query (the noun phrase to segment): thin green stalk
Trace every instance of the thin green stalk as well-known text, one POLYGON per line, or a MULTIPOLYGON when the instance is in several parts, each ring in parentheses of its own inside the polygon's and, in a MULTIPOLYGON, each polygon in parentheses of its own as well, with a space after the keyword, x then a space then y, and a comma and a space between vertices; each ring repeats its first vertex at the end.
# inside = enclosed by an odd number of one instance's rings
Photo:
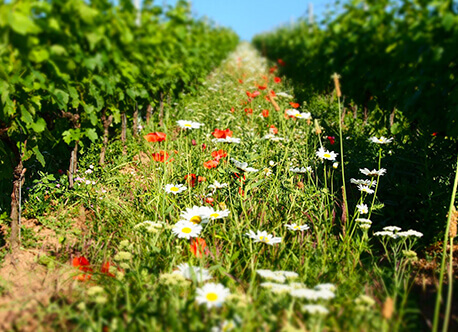
MULTIPOLYGON (((444 275, 446 250, 449 236, 449 232, 452 214, 453 209, 455 201, 455 197, 458 184, 458 155, 457 160, 456 167, 454 184, 453 188, 450 202, 448 215, 446 228, 444 237, 443 254, 441 262, 441 267, 440 272, 439 283, 437 293, 434 315, 432 332, 438 332, 439 317, 440 305, 442 298, 441 294, 444 275)), ((449 300, 451 305, 451 295, 449 291, 447 302, 447 307, 449 303, 449 300)), ((444 326, 448 326, 448 321, 444 321, 444 326)))
POLYGON ((452 301, 453 279, 453 237, 450 237, 450 244, 449 261, 448 282, 449 282, 448 289, 446 307, 444 321, 442 332, 447 332, 448 330, 449 321, 451 308, 452 301))
MULTIPOLYGON (((369 219, 370 219, 375 201, 378 189, 379 183, 380 175, 378 175, 377 178, 376 186, 373 197, 371 206, 369 211, 368 218, 369 219)), ((381 155, 382 149, 380 146, 379 151, 378 169, 379 171, 381 168, 381 155)))
POLYGON ((343 187, 343 191, 342 195, 344 203, 345 213, 346 218, 348 219, 349 215, 346 186, 345 177, 344 156, 343 144, 342 127, 342 109, 340 99, 340 97, 338 97, 339 117, 339 129, 340 147, 341 163, 342 179, 343 187))

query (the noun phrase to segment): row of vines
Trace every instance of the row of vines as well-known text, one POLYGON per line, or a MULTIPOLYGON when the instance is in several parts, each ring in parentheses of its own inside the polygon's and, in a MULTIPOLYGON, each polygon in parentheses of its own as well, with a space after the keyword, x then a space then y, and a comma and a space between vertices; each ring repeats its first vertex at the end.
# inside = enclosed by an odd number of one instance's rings
MULTIPOLYGON (((254 45, 271 59, 282 59, 283 72, 297 82, 301 82, 306 91, 322 93, 330 90, 330 76, 335 72, 340 74, 346 97, 362 107, 366 119, 370 110, 379 107, 385 111, 385 123, 394 116, 395 109, 401 111, 416 128, 421 127, 430 133, 435 132, 457 137, 458 131, 458 86, 456 81, 458 52, 458 2, 451 0, 432 1, 428 0, 350 0, 333 12, 320 25, 303 18, 294 24, 282 27, 272 32, 259 35, 254 38, 254 45)), ((394 127, 392 134, 397 134, 394 127)))
POLYGON ((205 20, 192 17, 189 3, 181 0, 174 6, 163 7, 155 5, 152 0, 145 0, 141 12, 136 8, 131 0, 122 0, 116 3, 106 0, 16 0, 5 2, 0 0, 0 177, 3 193, 11 192, 12 246, 18 230, 20 190, 26 171, 24 162, 36 160, 43 165, 59 158, 68 160, 69 187, 73 185, 73 176, 77 168, 78 148, 91 143, 101 144, 100 164, 104 163, 106 146, 110 135, 119 135, 125 141, 127 128, 132 126, 135 136, 139 117, 162 121, 164 105, 180 93, 193 91, 202 81, 206 74, 222 60, 239 42, 235 33, 205 20), (57 150, 61 155, 55 156, 57 150))

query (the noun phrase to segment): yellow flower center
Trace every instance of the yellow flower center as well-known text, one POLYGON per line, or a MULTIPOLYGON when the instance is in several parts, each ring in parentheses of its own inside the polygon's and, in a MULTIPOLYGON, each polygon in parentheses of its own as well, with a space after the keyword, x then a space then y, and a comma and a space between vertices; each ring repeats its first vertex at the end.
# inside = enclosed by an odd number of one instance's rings
POLYGON ((269 242, 269 241, 268 237, 262 236, 261 235, 259 239, 263 242, 267 242, 265 243, 269 242))
POLYGON ((191 124, 186 124, 183 126, 188 127, 192 127, 191 124))
POLYGON ((324 156, 324 158, 331 158, 331 155, 328 153, 326 153, 322 156, 324 156))
POLYGON ((295 226, 292 228, 297 229, 301 228, 299 227, 301 226, 295 226))
POLYGON ((210 215, 210 217, 214 217, 215 218, 219 217, 219 213, 214 213, 210 215))
POLYGON ((182 232, 187 234, 191 233, 192 229, 189 227, 184 227, 182 230, 182 232))
POLYGON ((215 293, 207 293, 206 298, 207 300, 212 302, 217 300, 218 299, 218 295, 215 293))
POLYGON ((179 190, 179 188, 177 187, 172 187, 171 186, 170 191, 174 192, 178 192, 179 190))
POLYGON ((301 118, 303 116, 299 113, 295 115, 297 118, 301 118))
POLYGON ((197 216, 193 216, 190 220, 192 222, 196 224, 199 224, 202 220, 202 218, 200 216, 196 215, 197 216))

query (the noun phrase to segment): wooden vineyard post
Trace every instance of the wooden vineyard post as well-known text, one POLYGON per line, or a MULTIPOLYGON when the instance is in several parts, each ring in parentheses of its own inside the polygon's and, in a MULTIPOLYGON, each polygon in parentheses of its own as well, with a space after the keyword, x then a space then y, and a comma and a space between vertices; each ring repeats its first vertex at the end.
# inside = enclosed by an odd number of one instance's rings
POLYGON ((108 142, 109 134, 109 127, 111 124, 113 120, 113 115, 106 117, 106 109, 103 109, 102 114, 102 121, 104 130, 103 139, 103 143, 101 151, 100 156, 99 164, 102 166, 105 162, 105 158, 106 150, 108 142))

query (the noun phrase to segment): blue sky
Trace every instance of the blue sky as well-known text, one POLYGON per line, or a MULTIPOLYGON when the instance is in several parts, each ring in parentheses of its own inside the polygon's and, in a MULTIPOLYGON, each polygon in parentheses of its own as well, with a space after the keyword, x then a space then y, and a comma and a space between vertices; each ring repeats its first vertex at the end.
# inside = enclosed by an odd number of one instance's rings
MULTIPOLYGON (((334 0, 191 0, 193 13, 199 17, 206 16, 223 26, 231 27, 244 40, 250 40, 255 35, 259 33, 271 30, 278 26, 307 15, 307 10, 309 2, 313 4, 313 12, 319 19, 326 10, 326 4, 333 6, 334 0)), ((162 0, 168 4, 174 4, 176 0, 162 0)), ((160 4, 161 0, 157 2, 160 4)))

